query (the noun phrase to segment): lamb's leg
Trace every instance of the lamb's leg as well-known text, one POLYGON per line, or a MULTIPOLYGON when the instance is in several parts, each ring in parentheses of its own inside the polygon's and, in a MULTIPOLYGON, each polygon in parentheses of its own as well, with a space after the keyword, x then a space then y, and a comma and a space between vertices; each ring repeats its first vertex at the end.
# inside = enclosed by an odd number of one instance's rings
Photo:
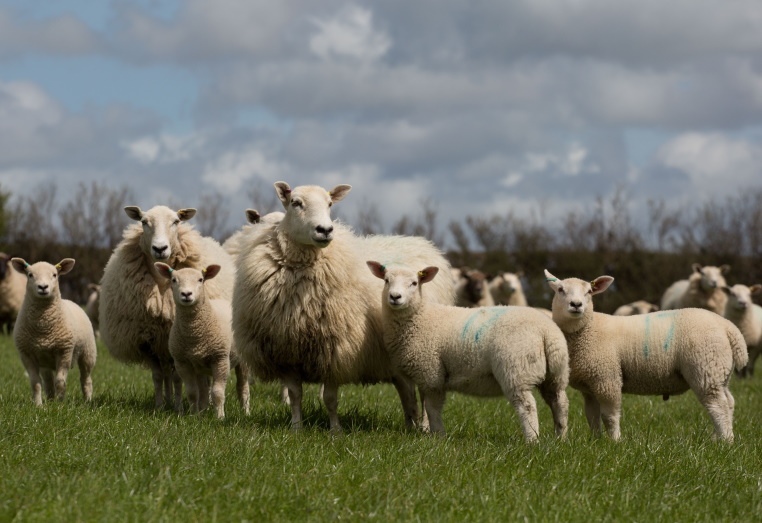
MULTIPOLYGON (((185 385, 190 411, 195 414, 198 410, 198 391, 196 383, 196 376, 192 368, 181 363, 175 362, 175 370, 181 379, 181 383, 185 385)), ((176 406, 176 412, 179 414, 183 414, 183 405, 181 400, 176 406)), ((181 386, 179 390, 183 390, 181 386)))
POLYGON ((152 376, 154 386, 155 404, 155 409, 161 409, 164 404, 163 392, 164 374, 162 367, 158 360, 153 357, 148 360, 152 376))
POLYGON ((338 413, 338 384, 324 383, 322 390, 322 397, 327 410, 328 410, 330 431, 335 434, 341 433, 343 430, 340 424, 338 413))
POLYGON ((52 400, 55 396, 54 377, 54 372, 50 369, 41 369, 40 374, 43 384, 43 390, 48 400, 52 400))
POLYGON ((427 390, 425 393, 425 408, 428 416, 430 427, 430 432, 438 435, 445 436, 445 430, 442 418, 442 412, 446 397, 446 392, 443 390, 427 390))
POLYGON ((183 385, 183 381, 181 376, 173 365, 172 374, 172 382, 174 397, 174 408, 177 413, 182 414, 183 408, 183 399, 182 395, 183 385))
POLYGON ((197 374, 196 377, 198 388, 198 411, 204 411, 209 406, 210 396, 210 380, 209 376, 202 374, 197 374))
MULTIPOLYGON (((23 354, 21 354, 21 358, 30 380, 33 402, 38 406, 42 406, 42 384, 39 370, 34 362, 29 358, 23 354)), ((52 392, 52 383, 50 389, 52 392)))
POLYGON ((240 363, 235 367, 237 395, 247 417, 250 413, 250 389, 248 380, 249 376, 248 368, 244 364, 240 363))
POLYGON ((68 351, 58 357, 56 363, 55 386, 56 396, 59 401, 63 401, 65 398, 67 384, 66 382, 69 370, 71 368, 73 351, 68 351))
POLYGON ((420 418, 420 427, 423 432, 430 432, 430 425, 428 415, 426 409, 426 397, 424 391, 419 388, 420 400, 421 417, 420 418))
POLYGON ((92 400, 92 394, 93 390, 91 374, 94 363, 85 353, 78 359, 78 366, 80 374, 80 380, 81 388, 84 399, 88 402, 92 400))
POLYGON ((280 393, 281 401, 285 404, 290 406, 289 390, 287 386, 283 383, 282 382, 281 387, 280 393))
POLYGON ((508 398, 518 415, 526 441, 530 443, 535 442, 539 435, 539 425, 537 409, 535 400, 530 390, 511 392, 508 398))
POLYGON ((585 414, 590 430, 594 436, 601 436, 600 417, 600 405, 597 399, 591 394, 583 393, 585 414))
POLYGON ((713 422, 715 431, 712 437, 722 439, 728 442, 732 442, 734 438, 732 430, 732 413, 724 387, 720 388, 714 389, 701 393, 695 391, 701 403, 707 410, 713 422))
POLYGON ((419 415, 414 383, 400 376, 395 376, 392 381, 400 398, 404 414, 405 426, 413 429, 418 421, 419 415))
POLYGON ((298 378, 288 377, 283 380, 283 383, 287 386, 288 390, 292 415, 291 428, 294 431, 298 431, 303 428, 302 405, 302 383, 298 378))
POLYGON ((224 419, 225 415, 224 411, 225 395, 225 390, 229 375, 230 370, 228 357, 224 357, 212 365, 212 387, 211 391, 212 401, 218 419, 224 419))
POLYGON ((620 436, 621 397, 605 397, 599 398, 600 407, 603 423, 610 438, 615 441, 619 440, 620 436))
POLYGON ((173 398, 173 384, 172 380, 173 368, 171 364, 164 363, 162 366, 163 397, 164 404, 171 402, 173 398))
POLYGON ((567 433, 568 413, 569 406, 568 402, 568 398, 564 389, 554 387, 552 383, 544 383, 540 385, 539 389, 544 400, 551 410, 553 416, 555 432, 559 438, 565 438, 567 433))

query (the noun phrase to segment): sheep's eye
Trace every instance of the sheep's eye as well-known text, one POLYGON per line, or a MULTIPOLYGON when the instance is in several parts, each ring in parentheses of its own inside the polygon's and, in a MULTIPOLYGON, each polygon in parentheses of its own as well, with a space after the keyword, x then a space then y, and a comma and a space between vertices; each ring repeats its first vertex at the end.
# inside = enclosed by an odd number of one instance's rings
POLYGON ((198 282, 202 283, 203 282, 203 278, 199 278, 198 282))
POLYGON ((559 286, 558 291, 560 294, 565 294, 565 290, 561 287, 560 288, 559 286))
POLYGON ((588 290, 586 294, 588 295, 592 295, 592 290, 588 290))
POLYGON ((332 208, 333 202, 329 202, 328 205, 329 209, 331 206, 332 208))
POLYGON ((172 283, 177 283, 177 279, 176 278, 172 278, 172 283))
POLYGON ((57 273, 54 273, 53 275, 53 279, 56 279, 57 277, 57 273))
POLYGON ((411 286, 415 287, 416 285, 417 287, 418 283, 417 281, 413 281, 411 284, 411 286))
POLYGON ((180 222, 180 220, 179 219, 175 220, 172 224, 173 226, 177 226, 180 222))
POLYGON ((32 273, 27 273, 28 277, 31 278, 33 277, 32 273))
POLYGON ((292 203, 292 206, 296 208, 302 207, 302 202, 298 200, 294 200, 292 203))
POLYGON ((389 279, 387 278, 384 279, 384 280, 387 285, 389 283, 389 279))

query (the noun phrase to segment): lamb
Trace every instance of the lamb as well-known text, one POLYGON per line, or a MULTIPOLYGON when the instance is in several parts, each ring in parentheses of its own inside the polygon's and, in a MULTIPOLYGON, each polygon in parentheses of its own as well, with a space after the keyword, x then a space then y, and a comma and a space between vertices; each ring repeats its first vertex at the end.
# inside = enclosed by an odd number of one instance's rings
POLYGON ((479 307, 493 307, 495 303, 488 287, 488 275, 480 271, 463 268, 461 271, 461 278, 455 288, 456 296, 456 305, 462 307, 468 307, 472 308, 479 307))
POLYGON ((277 223, 282 220, 284 213, 280 212, 267 213, 263 218, 256 209, 246 209, 245 213, 247 218, 248 224, 243 226, 243 228, 232 235, 223 243, 223 247, 235 261, 242 247, 240 241, 247 229, 260 223, 269 224, 277 223))
POLYGON ((734 403, 728 384, 734 367, 740 371, 747 362, 746 344, 740 331, 729 321, 709 311, 692 308, 651 313, 637 316, 613 316, 594 312, 592 296, 606 290, 614 280, 611 276, 600 276, 590 283, 573 277, 561 281, 546 270, 545 274, 550 287, 555 291, 552 307, 553 318, 566 336, 570 360, 570 385, 583 393, 587 420, 593 434, 599 435, 601 415, 609 437, 619 440, 622 393, 647 395, 660 394, 666 398, 692 389, 714 422, 715 436, 730 442, 733 438, 732 424, 734 403))
MULTIPOLYGON (((285 182, 277 182, 274 187, 285 209, 285 215, 279 223, 250 228, 242 236, 248 248, 238 256, 233 301, 233 325, 235 342, 243 357, 257 377, 265 381, 279 380, 287 385, 291 404, 292 428, 298 431, 302 426, 302 382, 322 383, 324 387, 322 396, 328 412, 331 432, 341 431, 337 410, 339 385, 349 383, 372 383, 392 381, 400 396, 407 426, 412 426, 418 414, 414 387, 394 370, 384 346, 381 328, 381 306, 375 297, 383 285, 367 271, 365 260, 369 257, 380 258, 388 265, 437 266, 449 272, 449 263, 432 243, 422 238, 395 236, 357 237, 348 226, 331 221, 330 207, 344 198, 352 187, 348 185, 338 185, 329 192, 319 186, 301 186, 293 189, 285 182)), ((454 299, 453 284, 449 278, 443 278, 424 293, 427 300, 452 304, 454 299)))
POLYGON ((532 390, 537 386, 553 415, 556 434, 565 438, 568 415, 568 400, 565 390, 569 378, 568 353, 564 335, 551 319, 530 307, 497 307, 473 309, 425 302, 422 297, 423 285, 432 281, 438 272, 438 267, 428 267, 418 272, 404 267, 389 267, 374 261, 367 261, 371 273, 385 282, 381 296, 384 327, 384 340, 393 364, 420 388, 425 397, 425 405, 432 431, 441 434, 445 432, 441 414, 447 391, 452 390, 476 396, 505 396, 517 411, 526 440, 533 443, 539 435, 538 413, 532 390))
POLYGON ((25 296, 27 283, 26 278, 11 268, 11 257, 4 253, 0 253, 0 333, 4 326, 7 333, 11 334, 17 317, 25 296))
POLYGON ((725 286, 721 289, 729 296, 724 316, 737 326, 743 335, 748 349, 749 360, 745 368, 738 373, 740 377, 753 376, 755 362, 762 351, 762 307, 753 303, 752 296, 762 293, 762 285, 756 284, 749 287, 740 283, 730 287, 725 286))
POLYGON ((164 206, 156 206, 146 212, 132 205, 125 208, 126 215, 140 223, 130 225, 125 229, 122 240, 114 250, 105 268, 101 283, 101 301, 99 315, 100 334, 111 355, 121 362, 146 366, 152 371, 156 409, 170 401, 174 393, 175 403, 181 401, 182 381, 173 368, 168 346, 169 333, 174 316, 174 304, 168 281, 159 275, 154 266, 154 262, 161 261, 176 269, 189 267, 200 269, 215 263, 222 265, 223 273, 205 286, 209 299, 231 299, 234 276, 233 261, 225 250, 213 239, 201 236, 188 222, 196 213, 195 209, 172 210, 164 206))
POLYGON ((643 300, 638 300, 621 306, 616 309, 613 315, 618 316, 626 316, 646 314, 659 311, 659 307, 656 305, 643 300))
MULTIPOLYGON (((230 301, 206 298, 206 283, 219 275, 221 266, 214 264, 200 270, 189 268, 175 270, 161 262, 153 264, 160 275, 170 281, 175 305, 175 318, 169 334, 169 348, 175 367, 185 386, 191 411, 195 413, 205 410, 209 401, 209 387, 208 376, 212 377, 211 397, 218 419, 224 419, 225 389, 231 368, 235 369, 238 396, 245 413, 249 414, 249 397, 248 370, 240 360, 234 346, 231 324, 232 311, 230 301)), ((182 413, 182 402, 177 407, 178 412, 182 413)))
POLYGON ((90 282, 87 287, 89 294, 85 307, 86 313, 91 322, 96 338, 99 338, 99 312, 100 294, 101 286, 90 282))
POLYGON ((89 320, 83 309, 71 301, 61 298, 58 277, 71 271, 75 263, 74 259, 66 258, 54 266, 43 261, 31 265, 21 258, 11 258, 13 269, 27 278, 27 291, 17 319, 13 335, 14 342, 30 380, 33 401, 38 406, 42 406, 42 386, 48 399, 55 397, 62 402, 66 394, 68 372, 76 361, 79 369, 82 394, 87 402, 92 400, 92 384, 91 373, 96 362, 96 344, 93 330, 89 320))
POLYGON ((517 273, 501 272, 490 281, 488 288, 495 304, 501 305, 529 306, 527 302, 520 279, 524 273, 520 271, 517 273))
POLYGON ((724 314, 727 297, 720 289, 726 285, 723 275, 730 270, 730 265, 714 266, 702 266, 694 262, 693 271, 688 280, 680 280, 672 284, 665 292, 661 301, 661 310, 688 308, 693 307, 707 309, 720 315, 724 314))

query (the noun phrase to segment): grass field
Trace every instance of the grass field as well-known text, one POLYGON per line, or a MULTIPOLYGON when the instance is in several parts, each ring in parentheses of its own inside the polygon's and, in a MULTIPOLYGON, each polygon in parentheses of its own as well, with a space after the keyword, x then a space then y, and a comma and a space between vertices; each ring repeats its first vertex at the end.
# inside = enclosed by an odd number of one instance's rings
POLYGON ((257 384, 252 391, 252 416, 244 417, 229 383, 225 422, 219 422, 210 415, 179 417, 169 411, 154 412, 149 372, 115 363, 101 345, 94 375, 94 403, 87 406, 82 399, 76 369, 69 376, 67 401, 37 408, 32 404, 28 382, 10 337, 0 336, 0 521, 126 520, 131 521, 181 520, 192 521, 343 519, 592 521, 760 521, 762 513, 762 377, 730 384, 736 398, 735 445, 712 442, 710 419, 691 393, 663 402, 660 397, 625 397, 620 443, 589 436, 579 393, 569 388, 571 403, 569 440, 560 443, 553 438, 549 409, 540 402, 542 436, 539 445, 524 445, 516 415, 506 401, 450 395, 445 409, 446 439, 402 431, 401 408, 391 385, 341 388, 340 414, 346 434, 332 438, 327 432, 328 418, 317 399, 317 386, 306 388, 306 428, 300 435, 289 432, 289 409, 278 402, 278 386, 257 384))

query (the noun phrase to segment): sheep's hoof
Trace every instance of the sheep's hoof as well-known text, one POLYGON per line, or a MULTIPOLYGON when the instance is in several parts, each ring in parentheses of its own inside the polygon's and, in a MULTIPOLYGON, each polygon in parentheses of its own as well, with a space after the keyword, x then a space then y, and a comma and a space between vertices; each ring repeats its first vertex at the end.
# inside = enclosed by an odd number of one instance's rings
POLYGON ((334 426, 336 427, 331 427, 329 430, 330 435, 333 436, 339 436, 343 435, 344 432, 342 427, 340 426, 334 426))

